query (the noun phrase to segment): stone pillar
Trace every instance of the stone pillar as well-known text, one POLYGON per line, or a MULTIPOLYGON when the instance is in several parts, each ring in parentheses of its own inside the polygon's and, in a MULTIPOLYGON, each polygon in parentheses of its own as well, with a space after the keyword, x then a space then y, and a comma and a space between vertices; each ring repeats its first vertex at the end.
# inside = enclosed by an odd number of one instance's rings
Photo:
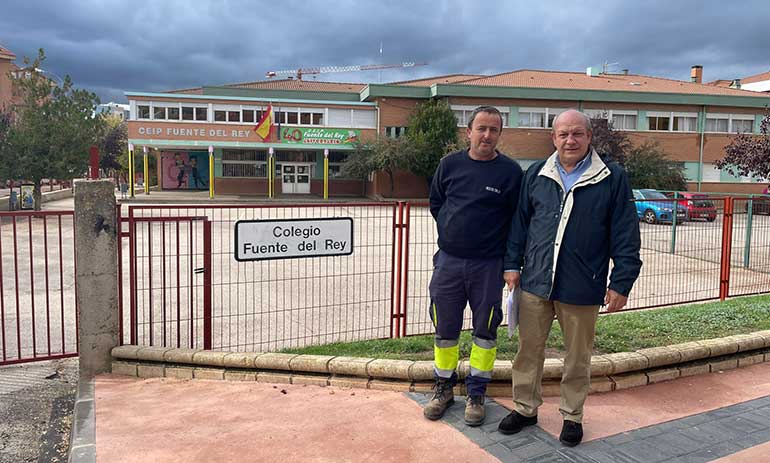
POLYGON ((111 371, 111 349, 119 345, 119 318, 117 282, 117 245, 116 202, 113 183, 107 180, 76 180, 74 187, 74 220, 77 273, 77 288, 76 295, 79 312, 78 337, 79 364, 81 377, 91 377, 99 373, 111 371))

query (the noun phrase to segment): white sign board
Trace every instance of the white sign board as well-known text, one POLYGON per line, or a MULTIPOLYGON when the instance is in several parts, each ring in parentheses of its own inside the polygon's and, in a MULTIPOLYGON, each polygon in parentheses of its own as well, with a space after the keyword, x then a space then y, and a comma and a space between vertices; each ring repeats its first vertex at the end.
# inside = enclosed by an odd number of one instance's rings
POLYGON ((353 218, 320 218, 314 219, 254 220, 238 221, 235 225, 235 260, 242 261, 348 255, 353 253, 353 218))

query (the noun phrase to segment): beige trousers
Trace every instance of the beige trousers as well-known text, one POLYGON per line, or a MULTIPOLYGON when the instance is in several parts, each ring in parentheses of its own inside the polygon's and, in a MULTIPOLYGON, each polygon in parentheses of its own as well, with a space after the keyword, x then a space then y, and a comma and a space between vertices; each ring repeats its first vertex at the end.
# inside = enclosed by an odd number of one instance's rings
POLYGON ((534 416, 542 402, 541 382, 545 357, 545 345, 555 314, 561 327, 566 353, 560 389, 561 394, 560 411, 564 419, 580 423, 583 417, 583 406, 590 387, 590 364, 593 348, 595 329, 599 306, 572 305, 544 299, 527 292, 522 292, 519 317, 519 349, 513 365, 513 396, 516 411, 525 416, 534 416))

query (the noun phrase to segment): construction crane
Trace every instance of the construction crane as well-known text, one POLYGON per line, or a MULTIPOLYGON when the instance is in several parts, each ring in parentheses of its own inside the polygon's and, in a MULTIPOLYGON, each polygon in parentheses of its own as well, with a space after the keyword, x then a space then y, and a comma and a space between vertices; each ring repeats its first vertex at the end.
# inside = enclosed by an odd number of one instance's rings
POLYGON ((291 70, 273 71, 269 71, 264 75, 268 78, 279 76, 289 76, 290 78, 296 76, 297 80, 302 80, 302 76, 308 74, 315 74, 339 72, 349 72, 362 71, 377 70, 393 68, 404 68, 428 65, 428 63, 403 62, 396 64, 379 64, 363 65, 341 66, 328 66, 304 68, 291 70))

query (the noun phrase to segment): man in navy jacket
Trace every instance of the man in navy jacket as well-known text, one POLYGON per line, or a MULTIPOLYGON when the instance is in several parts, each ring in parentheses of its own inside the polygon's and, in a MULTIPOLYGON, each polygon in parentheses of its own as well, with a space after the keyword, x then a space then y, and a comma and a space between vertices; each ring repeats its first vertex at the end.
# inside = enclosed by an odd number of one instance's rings
POLYGON ((579 111, 568 110, 554 120, 552 138, 557 151, 547 159, 531 166, 526 172, 517 208, 507 242, 504 262, 505 280, 510 289, 521 285, 522 293, 519 316, 519 349, 513 367, 513 390, 515 409, 499 425, 499 432, 511 434, 537 422, 537 409, 542 404, 541 391, 545 344, 555 315, 562 329, 566 354, 562 376, 560 411, 564 419, 560 440, 564 445, 575 446, 582 440, 583 406, 590 387, 590 362, 598 313, 602 303, 610 313, 622 308, 641 269, 639 224, 626 174, 620 166, 611 162, 605 163, 591 147, 592 132, 590 118, 579 111), (609 259, 613 260, 613 269, 608 282, 609 259))

